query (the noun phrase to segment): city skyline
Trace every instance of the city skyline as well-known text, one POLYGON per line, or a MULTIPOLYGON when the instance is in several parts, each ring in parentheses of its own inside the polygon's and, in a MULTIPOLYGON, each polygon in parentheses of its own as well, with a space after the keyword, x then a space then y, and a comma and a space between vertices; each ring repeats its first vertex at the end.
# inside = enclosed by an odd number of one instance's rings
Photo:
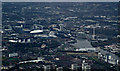
POLYGON ((118 14, 119 10, 118 7, 119 3, 117 2, 64 2, 3 2, 2 5, 2 25, 0 25, 2 29, 0 32, 1 32, 2 36, 2 62, 1 69, 4 71, 25 70, 30 71, 28 70, 43 71, 80 71, 82 70, 87 71, 85 70, 92 71, 120 71, 120 44, 118 41, 119 36, 120 38, 120 34, 118 34, 119 29, 118 28, 118 18, 119 18, 118 14))

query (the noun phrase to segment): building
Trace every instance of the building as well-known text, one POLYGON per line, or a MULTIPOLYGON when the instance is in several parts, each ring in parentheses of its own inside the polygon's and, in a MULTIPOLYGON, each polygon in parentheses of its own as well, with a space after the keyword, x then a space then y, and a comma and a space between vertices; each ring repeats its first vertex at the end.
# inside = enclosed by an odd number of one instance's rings
POLYGON ((42 61, 46 58, 43 57, 38 57, 37 59, 42 61))
POLYGON ((104 60, 106 62, 111 64, 116 65, 119 63, 119 57, 114 54, 101 50, 102 51, 98 53, 98 58, 104 60))
POLYGON ((8 70, 10 68, 6 66, 2 66, 1 69, 2 70, 8 70))
POLYGON ((63 67, 59 67, 55 69, 57 70, 55 71, 63 71, 63 67))
POLYGON ((58 30, 61 31, 65 31, 65 25, 63 24, 59 24, 60 29, 58 30))
POLYGON ((9 54, 9 57, 14 57, 18 56, 18 53, 13 53, 9 54))
POLYGON ((71 70, 78 70, 78 64, 71 64, 71 70))
POLYGON ((50 37, 57 37, 53 31, 50 31, 49 36, 50 37))
POLYGON ((91 67, 87 62, 86 64, 85 60, 83 60, 82 67, 82 71, 91 71, 91 67))
POLYGON ((95 48, 85 48, 87 47, 83 48, 76 49, 76 51, 95 51, 97 49, 95 48))
POLYGON ((32 34, 43 33, 43 30, 34 30, 30 32, 32 34))
POLYGON ((43 69, 44 67, 44 71, 50 71, 51 69, 51 65, 47 65, 45 66, 44 64, 43 69))

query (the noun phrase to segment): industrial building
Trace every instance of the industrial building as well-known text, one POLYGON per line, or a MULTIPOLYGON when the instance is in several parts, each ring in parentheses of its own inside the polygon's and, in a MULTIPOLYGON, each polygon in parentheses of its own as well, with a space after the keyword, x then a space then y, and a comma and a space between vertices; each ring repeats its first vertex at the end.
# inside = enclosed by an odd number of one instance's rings
POLYGON ((104 60, 106 62, 111 64, 116 65, 118 64, 120 59, 119 58, 119 57, 114 54, 110 53, 106 51, 100 50, 102 51, 98 53, 98 58, 104 60))

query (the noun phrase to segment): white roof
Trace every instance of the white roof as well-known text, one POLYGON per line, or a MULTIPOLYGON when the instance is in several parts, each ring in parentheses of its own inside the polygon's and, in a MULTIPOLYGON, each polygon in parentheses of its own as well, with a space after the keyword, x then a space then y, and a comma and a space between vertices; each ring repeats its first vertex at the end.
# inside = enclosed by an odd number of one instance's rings
POLYGON ((15 40, 9 40, 9 42, 18 42, 15 40))
POLYGON ((42 30, 34 30, 29 33, 40 33, 44 31, 42 30))

